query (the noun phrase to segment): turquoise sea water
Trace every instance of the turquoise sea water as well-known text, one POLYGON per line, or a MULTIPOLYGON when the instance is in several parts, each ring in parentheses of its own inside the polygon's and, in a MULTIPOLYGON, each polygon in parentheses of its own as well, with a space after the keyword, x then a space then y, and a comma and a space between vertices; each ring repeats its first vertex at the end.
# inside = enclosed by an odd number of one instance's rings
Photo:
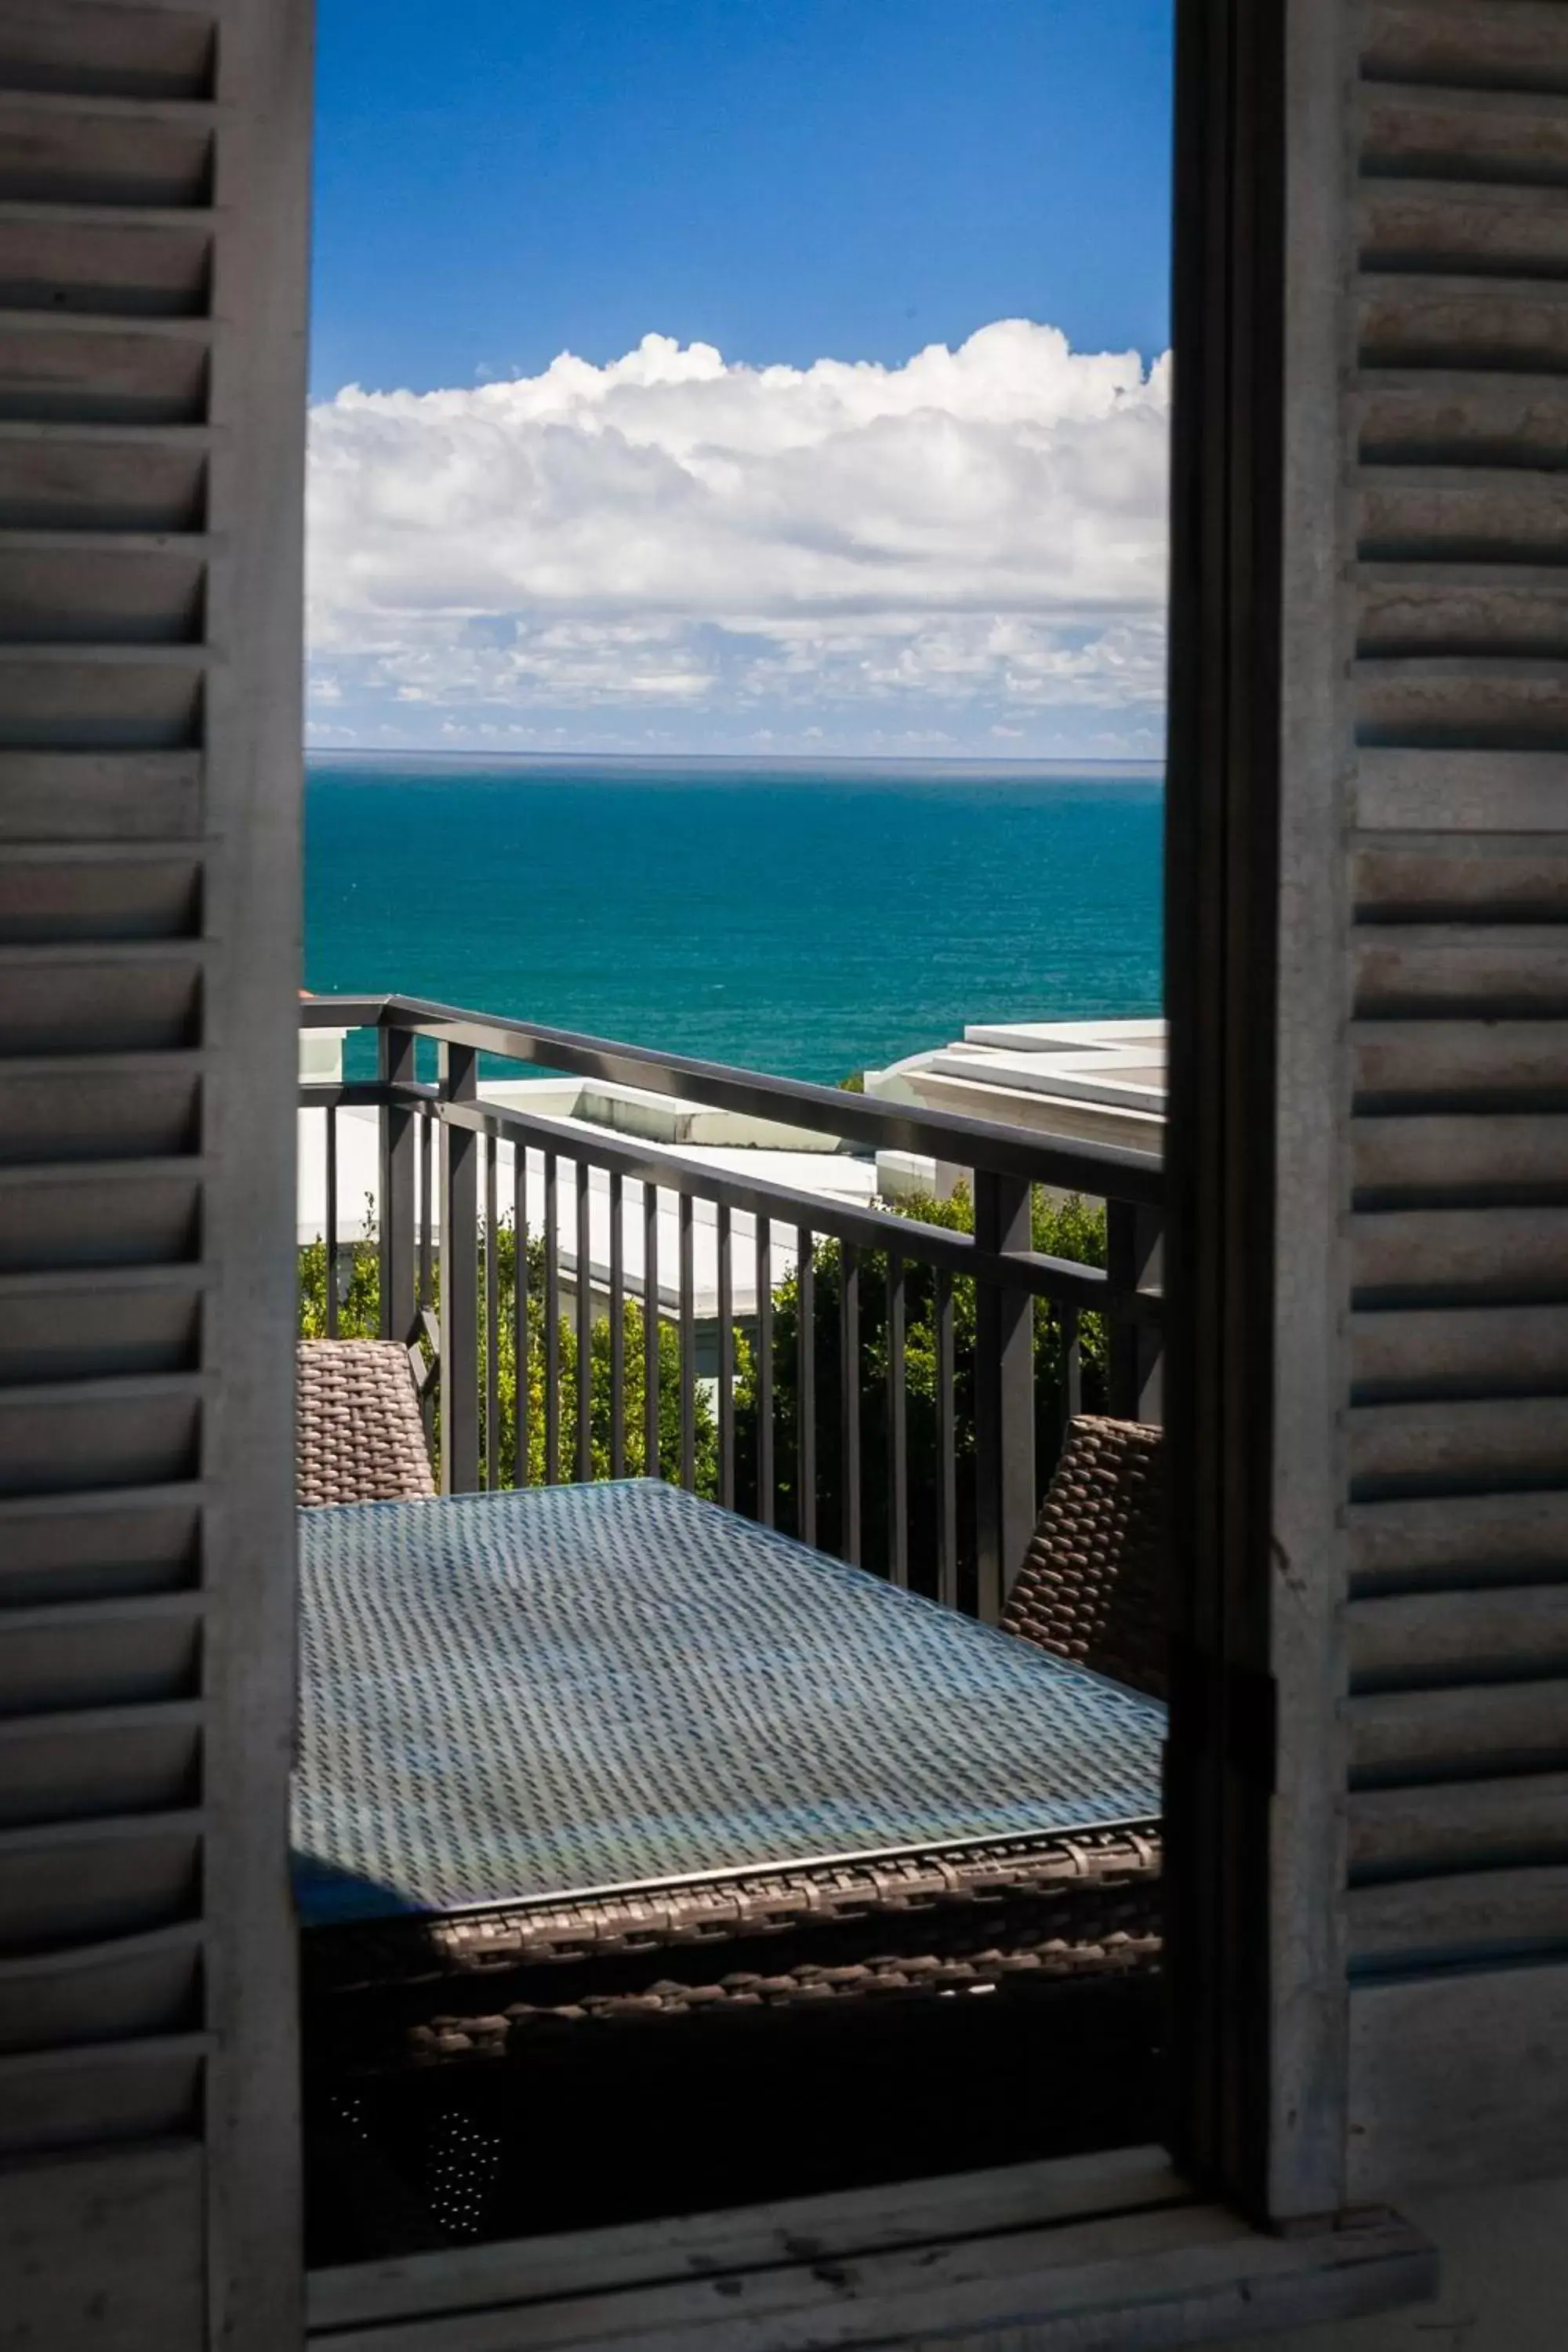
POLYGON ((400 992, 824 1082, 956 1037, 966 1021, 1144 1015, 1160 1009, 1162 790, 1156 779, 893 761, 814 768, 618 761, 496 762, 315 757, 307 774, 306 985, 320 992, 400 992))

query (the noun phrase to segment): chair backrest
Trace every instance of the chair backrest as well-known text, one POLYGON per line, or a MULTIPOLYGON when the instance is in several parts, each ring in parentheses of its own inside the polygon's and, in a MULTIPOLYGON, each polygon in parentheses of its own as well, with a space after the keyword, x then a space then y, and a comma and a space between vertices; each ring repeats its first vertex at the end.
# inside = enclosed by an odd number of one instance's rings
POLYGON ((301 1506, 423 1497, 435 1493, 428 1449, 405 1347, 395 1341, 321 1340, 300 1342, 298 1352, 297 1433, 297 1493, 301 1506))
POLYGON ((1059 1656, 1156 1696, 1167 1696, 1170 1595, 1162 1432, 1158 1427, 1084 1415, 1072 1420, 1024 1563, 1005 1605, 1002 1625, 1059 1656))

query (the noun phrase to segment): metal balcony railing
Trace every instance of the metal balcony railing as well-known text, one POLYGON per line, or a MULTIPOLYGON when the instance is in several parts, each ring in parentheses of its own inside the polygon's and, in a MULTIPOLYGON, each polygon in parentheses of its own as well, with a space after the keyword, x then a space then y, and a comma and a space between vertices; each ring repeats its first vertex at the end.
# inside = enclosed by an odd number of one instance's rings
POLYGON ((342 1328, 342 1270, 369 1259, 378 1334, 407 1343, 437 1444, 442 1491, 654 1472, 991 1621, 1024 1554, 1063 1424, 1086 1404, 1130 1418, 1159 1417, 1161 1162, 1148 1155, 1084 1144, 402 997, 302 1000, 301 1027, 375 1033, 375 1078, 300 1084, 300 1104, 325 1119, 324 1330, 342 1328), (965 1172, 973 1230, 790 1186, 601 1127, 479 1097, 480 1054, 834 1139, 841 1148, 919 1155, 965 1172), (356 1244, 340 1231, 339 1113, 374 1106, 379 1128, 374 1228, 356 1244), (1033 1203, 1049 1194, 1104 1202, 1103 1265, 1043 1254, 1033 1246, 1033 1203), (421 1040, 434 1046, 435 1082, 416 1076, 421 1040))

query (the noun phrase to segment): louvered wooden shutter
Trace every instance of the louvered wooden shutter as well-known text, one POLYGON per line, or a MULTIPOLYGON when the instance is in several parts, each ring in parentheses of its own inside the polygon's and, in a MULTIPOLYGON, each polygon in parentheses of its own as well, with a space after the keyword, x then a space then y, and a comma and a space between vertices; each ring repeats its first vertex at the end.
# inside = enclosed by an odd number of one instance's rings
POLYGON ((1351 866, 1351 1408, 1347 1416, 1350 2074, 1349 2191, 1568 2165, 1568 8, 1534 0, 1374 0, 1360 22, 1355 125, 1356 366, 1352 383, 1355 775, 1351 866))
POLYGON ((298 2325, 297 2137, 285 1817, 292 1683, 291 1247, 309 6, 301 0, 5 0, 0 10, 0 2339, 74 2347, 286 2347, 298 2325))
POLYGON ((1166 1386, 1183 1599, 1171 1750, 1172 1966, 1186 2008, 1184 2158, 1277 2219, 1300 2218, 1433 2184, 1568 2168, 1568 5, 1538 0, 1181 0, 1176 449, 1172 642, 1173 1371, 1166 1386))

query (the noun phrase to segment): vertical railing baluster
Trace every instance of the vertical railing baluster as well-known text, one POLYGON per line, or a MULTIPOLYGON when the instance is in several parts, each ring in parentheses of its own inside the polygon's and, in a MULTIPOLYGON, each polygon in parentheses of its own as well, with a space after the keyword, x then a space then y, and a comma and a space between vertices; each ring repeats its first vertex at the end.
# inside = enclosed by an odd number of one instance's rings
POLYGON ((952 1276, 944 1268, 938 1268, 933 1276, 933 1309, 935 1327, 936 1436, 936 1485, 937 1600, 952 1610, 959 1606, 956 1458, 956 1372, 952 1276))
POLYGON ((493 1134, 485 1136, 485 1233, 484 1236, 485 1302, 484 1359, 486 1378, 484 1448, 485 1485, 491 1492, 500 1487, 501 1477, 500 1423, 498 1168, 498 1143, 493 1134))
POLYGON ((422 1312, 435 1310, 433 1265, 435 1211, 434 1155, 435 1115, 427 1109, 421 1115, 419 1139, 419 1191, 418 1307, 422 1312))
POLYGON ((813 1235, 807 1228, 797 1229, 797 1536, 805 1544, 816 1543, 817 1496, 816 1377, 816 1275, 813 1235))
MULTIPOLYGON (((438 1335, 438 1321, 434 1278, 434 1238, 437 1213, 434 1174, 435 1113, 427 1108, 419 1113, 419 1223, 417 1261, 417 1326, 422 1343, 427 1339, 426 1323, 434 1324, 438 1335)), ((420 1411, 427 1446, 434 1452, 436 1436, 436 1412, 439 1381, 438 1346, 436 1361, 428 1369, 422 1391, 420 1411)))
POLYGON ((529 1484, 531 1424, 529 1270, 528 1265, 527 1150, 521 1141, 515 1146, 513 1181, 514 1272, 513 1327, 516 1393, 514 1422, 513 1484, 519 1489, 529 1484))
POLYGON ((545 1279, 544 1416, 545 1482, 552 1486, 560 1482, 560 1296, 558 1250, 558 1164, 556 1152, 547 1149, 544 1154, 544 1259, 545 1279))
POLYGON ((339 1326, 338 1285, 338 1183, 336 1106, 329 1104, 324 1110, 325 1189, 324 1215, 325 1335, 329 1339, 337 1338, 339 1326))
POLYGON ((735 1493, 734 1393, 734 1341, 732 1292, 732 1220, 729 1205, 719 1203, 716 1222, 718 1328, 717 1340, 717 1392, 719 1465, 719 1502, 726 1509, 733 1509, 735 1493))
MULTIPOLYGON (((443 1493, 471 1492, 479 1486, 479 1369, 477 1228, 479 1210, 477 1135, 443 1117, 441 1140, 440 1328, 441 1341, 441 1486, 443 1493)), ((470 1106, 477 1098, 477 1051, 443 1042, 440 1047, 440 1091, 444 1101, 470 1106)))
POLYGON ((1058 1309, 1061 1338, 1062 1384, 1061 1431, 1064 1439, 1068 1424, 1082 1412, 1082 1360, 1080 1315, 1077 1305, 1067 1304, 1058 1309))
POLYGON ((904 1588, 909 1584, 908 1452, 906 1373, 906 1308, 905 1264, 902 1257, 889 1253, 887 1276, 888 1488, 889 1534, 887 1572, 892 1583, 904 1588))
MULTIPOLYGON (((1108 1333, 1108 1381, 1110 1411, 1113 1416, 1132 1421, 1158 1422, 1162 1416, 1161 1336, 1157 1327, 1111 1318, 1108 1333)), ((1163 1220, 1158 1208, 1110 1199, 1107 1201, 1107 1275, 1111 1285, 1123 1291, 1156 1286, 1161 1277, 1163 1220)))
MULTIPOLYGON (((382 1338, 407 1343, 413 1339, 416 1315, 416 1152, 415 1113, 384 1099, 378 1112, 378 1193, 379 1328, 382 1338)), ((384 1089, 413 1083, 415 1076, 415 1038, 408 1033, 383 1026, 377 1033, 378 1079, 384 1089)))
MULTIPOLYGON (((974 1414, 976 1503, 976 1612, 984 1622, 997 1622, 1008 1586, 1023 1563, 1037 1507, 1034 1453, 1033 1357, 1033 1296, 1021 1286, 977 1278, 975 1303, 974 1414)), ((974 1236, 976 1248, 993 1256, 1031 1248, 1031 1188, 1027 1180, 980 1170, 974 1179, 974 1236)))
POLYGON ((624 1184, 622 1173, 614 1171, 609 1180, 610 1251, 610 1475, 614 1480, 624 1477, 626 1470, 625 1414, 625 1333, 624 1184))
POLYGON ((645 1180, 643 1187, 643 1288, 644 1308, 644 1475, 656 1479, 663 1474, 660 1454, 660 1324, 658 1275, 658 1192, 657 1186, 645 1180))
POLYGON ((585 1158, 579 1157, 574 1164, 576 1287, 575 1475, 581 1484, 592 1478, 592 1334, 593 1325, 590 1169, 585 1158))
POLYGON ((756 1401, 756 1517, 763 1526, 773 1527, 775 1517, 773 1339, 773 1307, 772 1286, 772 1223, 764 1213, 756 1217, 754 1254, 757 1347, 755 1388, 756 1401))
POLYGON ((694 1200, 688 1192, 679 1193, 679 1384, 680 1450, 680 1484, 689 1491, 695 1488, 695 1350, 694 1200))
POLYGON ((860 1255, 857 1246, 840 1242, 840 1555, 851 1564, 859 1564, 862 1549, 861 1422, 859 1372, 860 1294, 860 1255))

